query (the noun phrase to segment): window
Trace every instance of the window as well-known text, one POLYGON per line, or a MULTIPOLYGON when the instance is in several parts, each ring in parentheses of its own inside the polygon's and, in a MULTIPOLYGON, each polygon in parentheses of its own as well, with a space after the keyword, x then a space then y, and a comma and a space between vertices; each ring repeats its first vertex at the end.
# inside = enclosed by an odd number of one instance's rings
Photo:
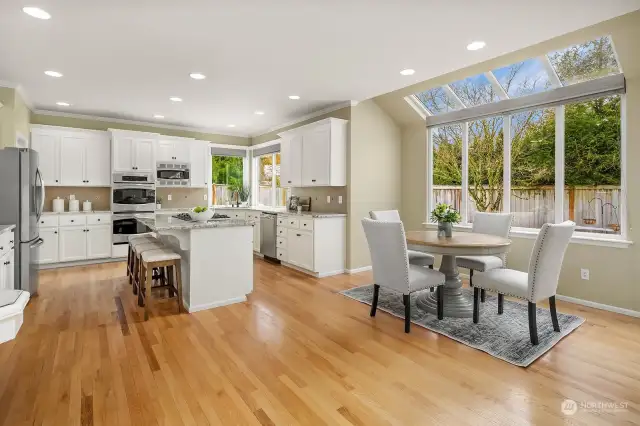
POLYGON ((608 77, 621 73, 610 37, 602 38, 553 52, 433 89, 415 94, 415 98, 425 107, 430 155, 428 187, 428 212, 437 203, 445 202, 461 212, 463 224, 472 224, 476 212, 511 212, 514 217, 513 227, 538 229, 545 223, 557 223, 567 219, 576 222, 578 235, 602 235, 608 238, 623 238, 625 234, 623 172, 624 78, 608 77), (528 105, 525 97, 540 93, 528 105), (595 86, 588 81, 607 77, 595 86), (573 92, 562 88, 568 85, 574 85, 573 92), (510 98, 524 98, 514 102, 510 98))
POLYGON ((212 155, 212 194, 211 205, 229 205, 234 201, 233 196, 233 192, 244 186, 244 157, 232 156, 212 155))
POLYGON ((276 152, 259 156, 255 158, 256 171, 255 175, 257 180, 257 197, 255 203, 259 206, 282 207, 286 206, 286 202, 289 194, 289 189, 280 187, 280 153, 276 152))

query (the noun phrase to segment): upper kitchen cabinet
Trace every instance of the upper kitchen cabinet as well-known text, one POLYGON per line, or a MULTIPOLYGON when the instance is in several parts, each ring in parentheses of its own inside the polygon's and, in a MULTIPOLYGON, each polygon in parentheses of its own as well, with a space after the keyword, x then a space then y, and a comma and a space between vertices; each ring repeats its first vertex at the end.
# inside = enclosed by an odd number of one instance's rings
POLYGON ((157 138, 157 134, 138 132, 132 132, 116 130, 111 130, 112 164, 112 171, 117 172, 137 171, 144 172, 154 172, 156 167, 155 160, 155 151, 157 138))
POLYGON ((190 187, 207 187, 211 181, 211 159, 209 142, 205 141, 199 141, 195 140, 190 143, 190 187))
POLYGON ((110 186, 110 146, 108 134, 105 132, 48 126, 33 126, 31 132, 32 148, 39 153, 39 166, 44 181, 47 186, 110 186))
POLYGON ((156 162, 189 162, 191 153, 190 148, 194 139, 160 136, 157 142, 156 155, 156 162))
POLYGON ((278 134, 282 138, 281 145, 281 185, 297 187, 320 186, 346 186, 346 178, 347 132, 348 121, 334 118, 329 118, 278 134))

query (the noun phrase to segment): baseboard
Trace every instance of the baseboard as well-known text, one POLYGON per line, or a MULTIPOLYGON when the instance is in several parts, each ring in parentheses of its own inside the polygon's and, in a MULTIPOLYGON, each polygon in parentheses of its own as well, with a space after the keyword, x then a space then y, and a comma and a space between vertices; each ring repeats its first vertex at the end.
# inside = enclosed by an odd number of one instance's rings
POLYGON ((314 272, 294 265, 283 261, 282 260, 281 265, 300 272, 317 278, 321 278, 338 275, 343 274, 346 270, 340 270, 318 273, 314 272))
POLYGON ((359 267, 361 268, 349 269, 348 269, 344 271, 348 274, 354 274, 362 272, 364 272, 372 270, 372 266, 370 264, 369 266, 359 267))
POLYGON ((185 300, 184 306, 189 313, 192 313, 200 311, 233 304, 238 303, 244 302, 247 300, 246 296, 240 296, 242 297, 233 298, 225 300, 213 302, 212 303, 190 306, 185 300))
POLYGON ((86 260, 82 261, 64 262, 55 263, 43 264, 38 265, 37 269, 40 270, 54 269, 61 268, 79 266, 86 266, 96 264, 109 263, 127 261, 126 257, 121 258, 107 258, 86 260))
POLYGON ((557 294, 556 297, 559 300, 577 304, 589 307, 612 312, 634 317, 640 318, 640 312, 632 310, 609 305, 599 303, 561 295, 557 294))

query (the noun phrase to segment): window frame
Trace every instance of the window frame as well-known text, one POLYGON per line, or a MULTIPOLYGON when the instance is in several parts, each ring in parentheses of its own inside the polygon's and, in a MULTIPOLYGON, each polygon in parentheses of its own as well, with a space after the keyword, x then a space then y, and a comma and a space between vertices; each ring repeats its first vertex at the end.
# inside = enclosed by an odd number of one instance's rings
MULTIPOLYGON (((276 197, 277 185, 275 177, 276 159, 276 155, 280 153, 279 151, 271 153, 258 156, 252 157, 253 163, 252 168, 255 172, 252 177, 252 181, 256 196, 252 197, 252 201, 254 201, 252 205, 258 207, 276 207, 276 197), (264 157, 267 156, 271 156, 272 160, 272 166, 273 168, 271 182, 271 197, 270 204, 260 204, 259 196, 260 180, 260 158, 264 157)), ((254 193, 253 189, 251 193, 254 193)))
MULTIPOLYGON (((619 208, 620 234, 612 235, 575 231, 571 241, 577 243, 618 247, 628 247, 632 242, 628 240, 627 205, 627 120, 626 93, 620 93, 620 127, 620 204, 619 208)), ((564 216, 565 162, 565 104, 552 107, 555 111, 555 181, 554 188, 555 192, 554 211, 555 223, 562 223, 564 216)), ((462 223, 453 227, 459 230, 470 230, 472 225, 468 221, 469 176, 468 175, 469 137, 468 132, 469 124, 475 120, 471 119, 455 123, 449 123, 444 125, 460 124, 463 128, 462 145, 462 156, 461 213, 462 223)), ((512 114, 498 115, 503 117, 503 191, 503 213, 510 213, 511 177, 512 114)), ((433 175, 434 148, 433 133, 434 129, 442 125, 428 126, 426 132, 427 156, 426 160, 427 188, 425 226, 431 227, 436 225, 430 221, 430 213, 435 206, 433 175)), ((526 238, 536 238, 539 232, 539 228, 512 227, 511 235, 526 238)), ((592 96, 591 99, 607 96, 606 92, 600 96, 592 96)), ((574 102, 568 100, 567 104, 574 102)))
POLYGON ((213 197, 211 196, 214 183, 212 174, 213 172, 211 165, 212 165, 212 157, 213 157, 211 148, 220 148, 231 149, 244 150, 245 154, 243 158, 243 185, 247 187, 250 183, 250 171, 249 167, 250 163, 249 159, 250 147, 244 146, 209 143, 208 152, 208 168, 206 172, 209 176, 207 188, 207 200, 208 208, 225 207, 230 207, 230 205, 212 205, 213 197))

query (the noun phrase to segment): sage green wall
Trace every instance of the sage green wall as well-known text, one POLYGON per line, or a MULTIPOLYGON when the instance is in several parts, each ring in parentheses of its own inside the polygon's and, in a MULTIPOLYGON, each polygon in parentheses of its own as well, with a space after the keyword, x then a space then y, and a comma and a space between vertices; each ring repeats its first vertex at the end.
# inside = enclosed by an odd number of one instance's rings
POLYGON ((15 89, 0 87, 0 101, 3 105, 0 109, 0 149, 9 146, 14 146, 15 140, 15 126, 13 112, 13 108, 15 100, 15 89))
POLYGON ((15 96, 13 112, 15 130, 16 134, 20 133, 28 142, 30 138, 30 116, 31 112, 24 101, 24 100, 18 91, 16 91, 15 96))
MULTIPOLYGON (((470 76, 604 35, 611 35, 626 79, 627 89, 626 99, 627 109, 627 205, 629 229, 629 238, 637 243, 625 249, 571 243, 566 253, 559 283, 558 294, 640 312, 640 281, 637 264, 640 259, 640 229, 633 226, 640 221, 640 168, 635 167, 636 159, 640 158, 640 69, 640 56, 638 48, 640 37, 640 12, 635 12, 545 42, 471 67, 467 68, 376 98, 377 103, 402 126, 402 204, 401 215, 407 229, 420 229, 427 216, 426 207, 426 133, 424 123, 412 108, 406 104, 403 97, 421 90, 425 90, 470 76), (590 280, 580 280, 580 268, 590 268, 590 280)), ((508 267, 526 271, 534 240, 530 239, 514 238, 512 248, 508 258, 508 267)))
POLYGON ((181 130, 168 129, 149 125, 142 125, 113 122, 98 120, 48 115, 31 113, 31 124, 37 124, 77 128, 106 131, 111 128, 117 129, 155 133, 170 136, 182 137, 208 141, 221 144, 226 144, 246 146, 250 145, 250 139, 245 137, 232 136, 181 130))

